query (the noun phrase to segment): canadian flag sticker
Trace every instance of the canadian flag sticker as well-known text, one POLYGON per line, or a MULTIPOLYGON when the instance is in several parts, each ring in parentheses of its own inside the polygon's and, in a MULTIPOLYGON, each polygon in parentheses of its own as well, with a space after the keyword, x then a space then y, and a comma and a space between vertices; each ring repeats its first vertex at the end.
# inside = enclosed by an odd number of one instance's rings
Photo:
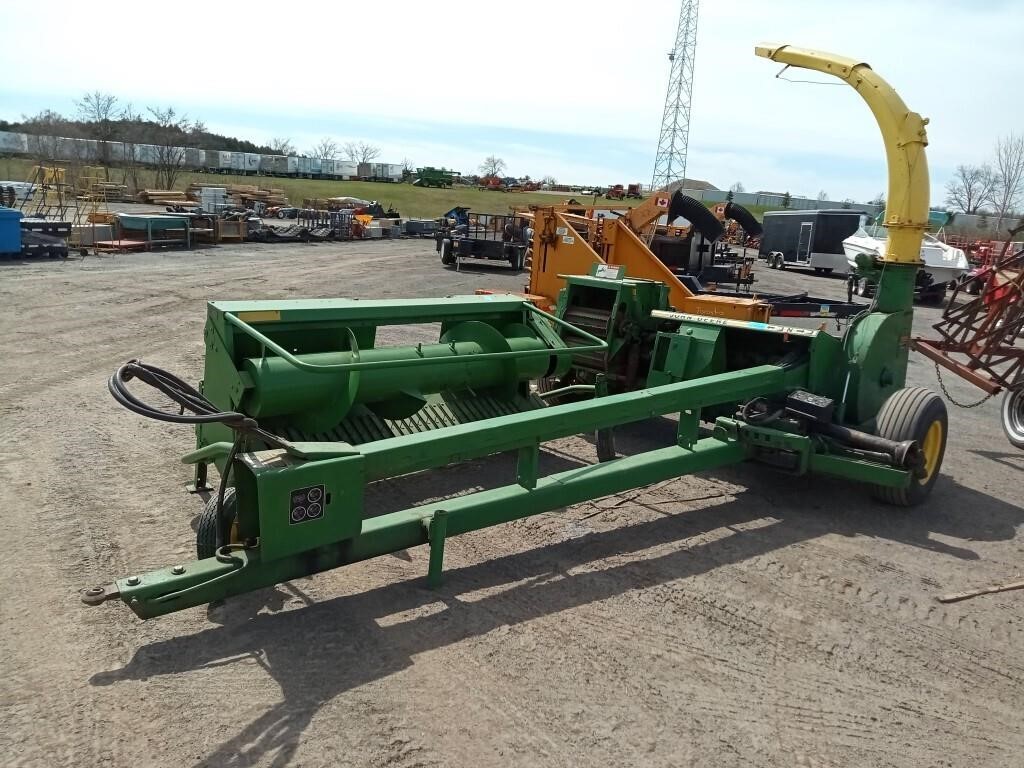
POLYGON ((658 197, 655 204, 659 207, 668 207, 669 203, 669 197, 658 197))

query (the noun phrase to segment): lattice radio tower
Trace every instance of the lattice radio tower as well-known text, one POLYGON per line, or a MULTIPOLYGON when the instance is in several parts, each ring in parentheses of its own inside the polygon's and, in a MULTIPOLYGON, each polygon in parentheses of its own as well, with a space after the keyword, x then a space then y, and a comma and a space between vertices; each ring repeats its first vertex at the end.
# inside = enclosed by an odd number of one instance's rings
POLYGON ((668 55, 670 62, 670 73, 652 180, 652 189, 657 190, 684 178, 686 170, 693 78, 693 65, 696 48, 696 38, 699 0, 682 0, 677 32, 673 49, 668 55))

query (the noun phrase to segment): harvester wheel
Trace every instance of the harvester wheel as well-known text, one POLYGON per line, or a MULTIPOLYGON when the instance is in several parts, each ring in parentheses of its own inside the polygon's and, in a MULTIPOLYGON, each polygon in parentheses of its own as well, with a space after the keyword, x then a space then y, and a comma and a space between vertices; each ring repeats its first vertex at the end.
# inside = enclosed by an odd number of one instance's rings
POLYGON ((930 390, 916 387, 901 389, 892 394, 883 405, 877 417, 877 430, 880 437, 899 442, 913 440, 917 442, 924 459, 923 475, 913 477, 908 488, 873 487, 873 495, 881 501, 898 506, 908 507, 920 504, 928 497, 939 474, 945 450, 948 430, 948 420, 946 407, 943 399, 930 390))
MULTIPOLYGON (((201 559, 214 556, 216 552, 217 528, 217 495, 213 494, 208 501, 199 518, 196 530, 196 543, 197 557, 201 559)), ((227 520, 232 525, 235 521, 237 508, 234 488, 230 487, 225 490, 224 501, 224 514, 227 520)))
POLYGON ((1004 397, 1001 411, 1003 428, 1010 443, 1018 449, 1024 450, 1024 388, 1008 391, 1004 397))

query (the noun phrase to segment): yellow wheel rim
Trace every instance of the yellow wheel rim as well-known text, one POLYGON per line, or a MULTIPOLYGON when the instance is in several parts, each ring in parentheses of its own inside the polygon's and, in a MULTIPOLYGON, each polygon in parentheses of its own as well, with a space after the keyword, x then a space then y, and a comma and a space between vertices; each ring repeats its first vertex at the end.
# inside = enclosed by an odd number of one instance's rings
POLYGON ((917 481, 921 484, 926 484, 931 478, 937 468, 942 449, 944 438, 944 431, 942 423, 937 420, 930 425, 922 443, 922 450, 925 461, 925 474, 917 481))

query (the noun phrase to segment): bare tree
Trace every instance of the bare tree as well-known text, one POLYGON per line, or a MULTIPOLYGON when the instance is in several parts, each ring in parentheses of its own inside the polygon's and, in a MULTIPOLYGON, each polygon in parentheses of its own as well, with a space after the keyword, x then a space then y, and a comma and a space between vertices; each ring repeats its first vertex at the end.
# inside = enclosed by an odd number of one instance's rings
POLYGON ((407 157, 403 157, 401 163, 401 167, 404 175, 405 173, 412 174, 415 170, 415 166, 413 162, 407 157))
POLYGON ((136 112, 132 104, 128 103, 124 107, 118 117, 121 127, 120 135, 121 141, 123 169, 124 170, 122 183, 128 186, 130 194, 134 194, 140 189, 139 178, 139 158, 136 151, 136 146, 143 141, 144 126, 141 114, 136 112))
POLYGON ((44 110, 33 116, 22 115, 22 129, 28 136, 28 152, 39 162, 53 161, 63 156, 66 138, 70 132, 67 120, 60 114, 52 110, 44 110))
POLYGON ((311 151, 311 155, 316 158, 323 159, 334 159, 338 153, 338 143, 329 137, 324 137, 311 151))
POLYGON ((817 199, 820 202, 826 201, 828 198, 828 193, 823 189, 818 192, 817 199))
POLYGON ((541 178, 541 184, 550 187, 557 185, 557 180, 554 176, 548 175, 541 178))
POLYGON ((116 96, 97 90, 85 94, 81 99, 76 101, 79 119, 87 124, 86 129, 89 136, 97 141, 97 158, 104 166, 109 162, 110 154, 109 145, 116 137, 118 127, 116 123, 118 116, 118 102, 116 96))
POLYGON ((733 193, 741 193, 745 191, 745 188, 742 182, 737 181, 732 185, 730 186, 729 191, 733 193))
POLYGON ((276 137, 271 140, 270 145, 271 149, 276 153, 289 156, 297 154, 294 145, 290 139, 285 137, 276 137))
POLYGON ((946 187, 947 196, 946 203, 958 211, 967 214, 976 214, 984 204, 991 199, 995 179, 991 168, 987 164, 979 166, 958 165, 954 177, 947 182, 946 187))
POLYGON ((484 176, 499 176, 506 168, 506 164, 504 160, 496 156, 492 155, 487 157, 479 167, 480 172, 484 176))
POLYGON ((376 146, 360 141, 349 141, 343 147, 343 151, 347 160, 359 163, 368 163, 380 156, 381 150, 376 146))
POLYGON ((196 135, 204 129, 203 124, 190 122, 186 115, 179 115, 173 107, 159 108, 149 107, 148 111, 152 118, 149 122, 147 136, 155 148, 155 186, 160 189, 173 189, 182 168, 185 157, 185 143, 194 144, 196 135))
POLYGON ((792 198, 790 193, 787 190, 782 197, 781 204, 782 208, 787 209, 789 208, 792 202, 792 198))
POLYGON ((994 179, 992 193, 990 199, 995 209, 997 219, 995 228, 997 233, 1001 231, 1003 221, 1020 204, 1024 186, 1024 135, 1011 134, 998 139, 995 146, 994 171, 994 179))

